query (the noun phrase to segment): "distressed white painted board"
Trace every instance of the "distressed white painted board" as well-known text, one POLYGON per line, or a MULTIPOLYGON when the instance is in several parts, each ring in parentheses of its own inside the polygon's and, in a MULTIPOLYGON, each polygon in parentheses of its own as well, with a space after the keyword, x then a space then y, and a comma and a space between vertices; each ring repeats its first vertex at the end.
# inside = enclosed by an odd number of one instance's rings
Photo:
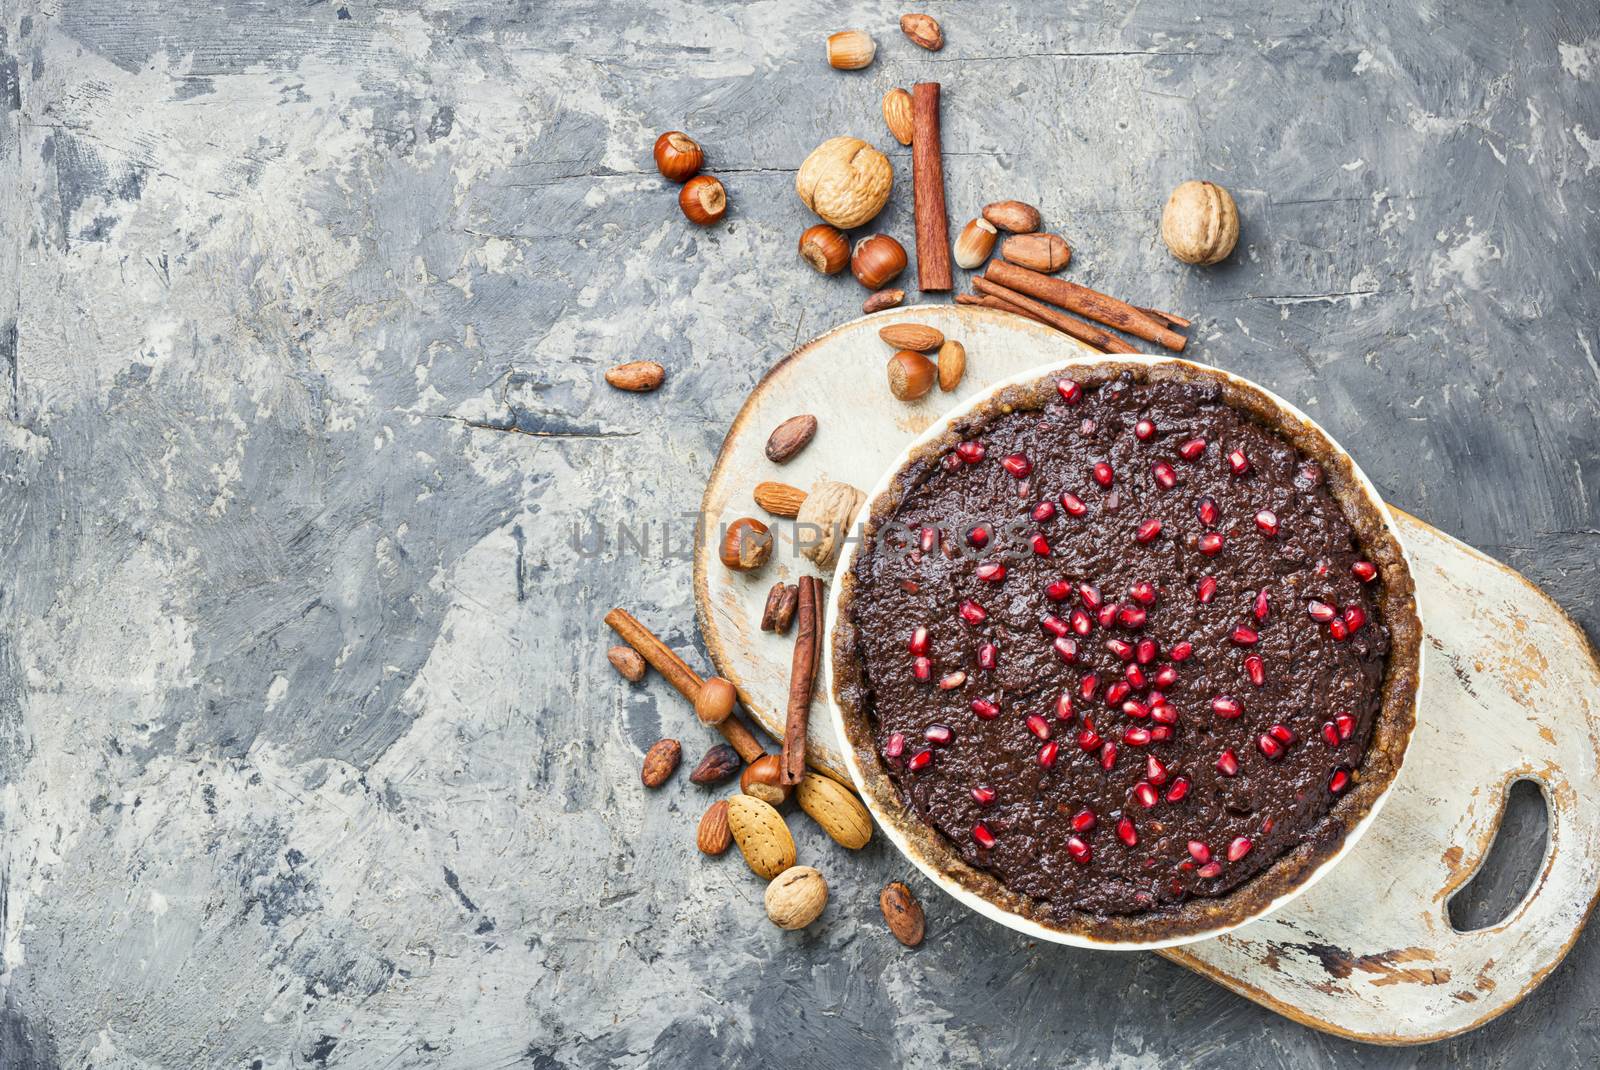
MULTIPOLYGON (((1220 938, 1158 952, 1270 1008, 1315 1028, 1378 1043, 1416 1043, 1464 1032, 1507 1010, 1549 974, 1575 940, 1600 890, 1600 668, 1581 630, 1522 576, 1404 513, 1394 515, 1412 560, 1428 650, 1416 731, 1403 770, 1378 821, 1346 859, 1287 908, 1220 938), (1449 897, 1469 880, 1495 836, 1509 784, 1524 778, 1538 783, 1548 801, 1550 838, 1542 868, 1525 900, 1497 926, 1463 935, 1452 930, 1446 913, 1449 897)), ((822 475, 870 488, 907 442, 958 400, 1029 367, 1087 352, 1073 340, 1015 317, 959 305, 886 312, 839 328, 799 349, 761 382, 732 427, 704 497, 705 529, 696 553, 695 586, 702 631, 720 672, 735 682, 748 709, 769 732, 781 733, 793 638, 764 634, 755 627, 770 583, 813 568, 796 554, 782 524, 776 560, 756 579, 709 567, 720 525, 743 515, 761 515, 748 496, 756 481, 775 478, 805 488, 822 475), (887 401, 879 326, 901 320, 931 323, 968 345, 968 373, 959 391, 907 406, 887 401), (779 421, 802 411, 819 415, 817 440, 787 466, 773 466, 762 454, 767 434, 779 421)), ((842 769, 819 697, 808 746, 814 762, 837 772, 842 769)))

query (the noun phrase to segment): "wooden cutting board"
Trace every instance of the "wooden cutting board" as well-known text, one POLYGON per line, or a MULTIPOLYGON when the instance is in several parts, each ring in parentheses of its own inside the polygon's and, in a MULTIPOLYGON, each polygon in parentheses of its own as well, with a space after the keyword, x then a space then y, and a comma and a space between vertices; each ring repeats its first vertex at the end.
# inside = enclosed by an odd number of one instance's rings
MULTIPOLYGON (((1514 1006, 1555 968, 1575 940, 1600 892, 1600 668, 1582 630, 1523 576, 1401 511, 1393 513, 1412 560, 1428 650, 1415 734, 1403 770, 1379 819, 1348 857, 1289 906, 1225 936, 1156 952, 1304 1025, 1364 1041, 1391 1044, 1422 1043, 1470 1030, 1514 1006), (1524 900, 1497 926, 1465 933, 1454 930, 1446 913, 1450 897, 1470 880, 1495 838, 1510 785, 1525 778, 1540 787, 1550 815, 1542 867, 1524 900)), ((775 367, 754 390, 729 431, 703 499, 703 529, 695 553, 694 585, 701 630, 719 672, 734 682, 747 709, 770 734, 782 736, 792 641, 756 627, 769 586, 815 569, 794 551, 791 525, 773 524, 780 545, 770 566, 753 578, 714 565, 719 528, 741 516, 764 516, 749 497, 756 482, 775 479, 807 489, 820 476, 870 488, 907 443, 955 403, 1031 366, 1095 352, 1056 332, 1007 314, 963 306, 923 306, 852 321, 804 345, 775 367), (902 321, 932 324, 967 345, 968 371, 958 391, 902 405, 887 396, 880 326, 902 321), (818 415, 821 429, 805 451, 781 468, 764 457, 766 436, 781 420, 804 411, 818 415)), ((822 706, 830 681, 819 680, 808 749, 812 762, 842 775, 839 751, 822 706)))

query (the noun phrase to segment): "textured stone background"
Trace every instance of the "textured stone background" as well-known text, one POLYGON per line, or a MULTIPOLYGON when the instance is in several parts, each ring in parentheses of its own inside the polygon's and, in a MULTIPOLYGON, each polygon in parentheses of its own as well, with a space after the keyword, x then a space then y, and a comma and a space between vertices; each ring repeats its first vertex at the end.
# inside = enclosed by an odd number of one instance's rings
MULTIPOLYGON (((818 140, 851 131, 885 145, 877 102, 890 85, 943 81, 951 211, 1010 195, 1034 201, 1075 244, 1075 279, 1197 317, 1193 354, 1261 381, 1306 407, 1354 452, 1390 500, 1527 572, 1595 634, 1600 628, 1600 299, 1600 10, 1585 1, 1445 5, 1291 2, 1010 5, 934 0, 950 45, 930 56, 899 38, 894 4, 629 2, 0 0, 0 540, 7 565, 0 579, 0 1067, 454 1067, 1022 1065, 1291 1067, 1577 1065, 1600 1043, 1600 942, 1590 933, 1529 1003, 1474 1035, 1423 1050, 1387 1052, 1313 1034, 1158 959, 1040 947, 962 912, 923 884, 932 936, 913 954, 888 940, 875 891, 908 868, 882 844, 847 858, 796 820, 803 854, 824 859, 836 892, 824 925, 786 936, 763 921, 759 885, 734 858, 706 864, 687 850, 704 795, 684 778, 648 797, 636 782, 641 749, 663 733, 703 742, 686 706, 659 681, 631 690, 604 663, 603 611, 626 603, 686 651, 696 641, 682 525, 744 393, 791 345, 853 315, 863 295, 849 279, 821 280, 797 261, 792 170, 818 140), (1201 272, 1174 263, 1155 236, 1159 204, 1184 177, 1218 179, 1239 197, 1246 238, 1228 264, 1201 272), (708 232, 686 226, 648 161, 653 136, 675 126, 701 138, 732 193, 731 219, 708 232), (820 37, 847 24, 873 28, 881 56, 865 73, 830 72, 820 37), (644 399, 607 390, 602 368, 641 355, 670 367, 666 389, 644 399), (649 524, 650 550, 577 554, 574 527, 649 524)), ((909 239, 908 154, 894 146, 902 180, 882 225, 909 239)))

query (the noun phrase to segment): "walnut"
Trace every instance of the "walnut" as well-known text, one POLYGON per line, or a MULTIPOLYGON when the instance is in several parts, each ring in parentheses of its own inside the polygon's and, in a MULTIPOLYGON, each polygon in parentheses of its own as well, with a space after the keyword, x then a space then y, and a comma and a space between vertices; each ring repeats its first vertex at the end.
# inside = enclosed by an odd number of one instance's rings
POLYGON ((883 154, 862 140, 852 137, 835 137, 822 143, 803 162, 796 176, 796 191, 805 205, 827 222, 842 229, 859 227, 875 217, 887 201, 893 181, 892 166, 883 154))
POLYGON ((1204 265, 1214 264, 1224 259, 1233 251, 1239 236, 1239 219, 1235 203, 1226 189, 1210 182, 1190 180, 1181 184, 1173 191, 1163 211, 1161 233, 1173 256, 1186 263, 1204 265))

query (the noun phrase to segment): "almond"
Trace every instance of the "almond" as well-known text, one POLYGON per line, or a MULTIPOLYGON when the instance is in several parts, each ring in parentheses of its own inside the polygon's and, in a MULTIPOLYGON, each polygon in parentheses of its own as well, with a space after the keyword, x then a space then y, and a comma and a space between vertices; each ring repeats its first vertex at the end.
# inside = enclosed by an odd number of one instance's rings
POLYGON ((966 356, 964 346, 957 340, 948 340, 940 347, 937 360, 938 368, 938 381, 941 391, 950 392, 956 389, 964 375, 966 356))
POLYGON ((1008 200, 989 204, 984 207, 981 214, 985 219, 998 228, 1017 234, 1037 231, 1041 223, 1041 216, 1037 208, 1020 201, 1008 200))
POLYGON ((791 459, 809 444, 816 432, 818 425, 816 417, 807 413, 789 418, 777 426, 770 435, 765 448, 767 459, 780 465, 791 459))
POLYGON ((1044 273, 1053 273, 1067 266, 1071 253, 1067 242, 1057 235, 1045 233, 1029 233, 1007 237, 1001 248, 1003 258, 1014 264, 1044 273))
POLYGON ((662 384, 665 372, 663 366, 658 363, 650 361, 636 361, 617 365, 606 371, 605 380, 615 388, 635 392, 649 392, 655 390, 662 384))
POLYGON ((758 506, 775 516, 791 518, 796 516, 807 496, 806 492, 787 484, 773 481, 764 481, 757 484, 752 493, 753 498, 758 506))
POLYGON ((729 743, 720 743, 709 749, 690 776, 691 782, 702 785, 717 785, 725 782, 738 774, 741 768, 742 762, 736 750, 729 743))
POLYGON ((636 683, 643 679, 647 670, 647 665, 642 656, 631 647, 624 645, 617 645, 609 648, 607 652, 608 660, 618 673, 628 680, 636 683))
POLYGON ((641 773, 641 780, 646 787, 654 789, 663 785, 671 776, 678 766, 681 759, 681 746, 677 740, 668 738, 660 740, 653 745, 645 755, 641 773))
POLYGON ((893 882, 885 887, 880 895, 880 907, 890 930, 901 943, 909 947, 917 946, 923 939, 925 932, 925 920, 922 907, 905 883, 893 882))
POLYGON ((884 96, 882 104, 883 116, 892 135, 903 145, 911 145, 913 134, 912 99, 910 94, 902 88, 894 88, 884 96))
POLYGON ((900 289, 882 289, 873 294, 862 304, 863 312, 869 314, 898 306, 904 301, 905 291, 900 289))
POLYGON ((753 872, 770 881, 794 865, 796 854, 794 841, 781 816, 771 805, 748 795, 736 794, 728 800, 727 819, 731 835, 753 872))
POLYGON ((901 17, 900 24, 902 31, 912 42, 925 49, 932 51, 939 51, 944 45, 940 24, 931 16, 924 14, 906 14, 901 17))
POLYGON ((899 323, 879 329, 880 338, 890 346, 900 350, 927 351, 936 349, 944 343, 944 335, 938 329, 921 324, 907 323, 899 323))
POLYGON ((870 841, 872 828, 870 816, 864 807, 849 790, 830 778, 809 773, 803 777, 794 792, 801 808, 836 842, 849 849, 860 849, 870 841))
POLYGON ((726 851, 731 843, 731 836, 728 820, 728 801, 720 800, 711 805, 703 815, 698 826, 696 842, 699 850, 708 855, 716 856, 726 851))
POLYGON ((796 930, 804 928, 820 916, 827 904, 828 892, 826 881, 815 868, 804 866, 793 866, 774 878, 765 893, 764 902, 770 920, 784 930, 796 930))

